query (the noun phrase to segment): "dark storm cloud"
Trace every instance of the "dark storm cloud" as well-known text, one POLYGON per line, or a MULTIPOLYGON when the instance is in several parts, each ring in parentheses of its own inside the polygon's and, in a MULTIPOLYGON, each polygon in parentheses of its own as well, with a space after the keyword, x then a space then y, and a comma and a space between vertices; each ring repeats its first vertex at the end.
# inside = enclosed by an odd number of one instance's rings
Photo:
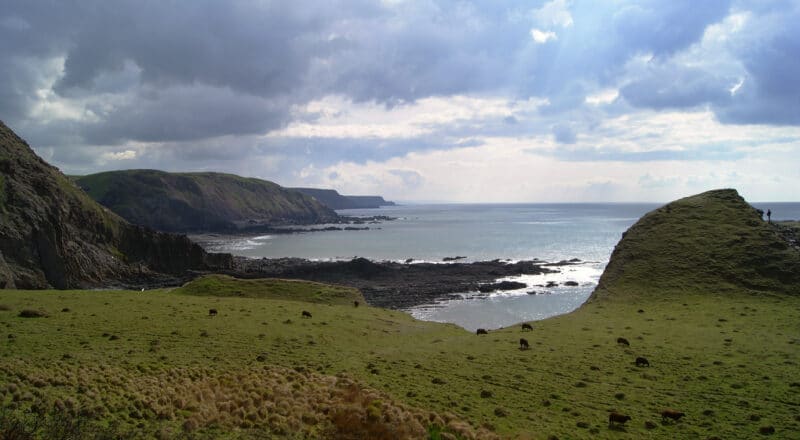
POLYGON ((673 59, 652 60, 653 67, 645 74, 631 81, 621 89, 620 93, 629 103, 637 107, 681 109, 708 104, 722 122, 732 124, 800 125, 800 34, 800 29, 796 25, 800 19, 800 5, 796 2, 772 1, 768 2, 739 2, 733 8, 738 12, 750 11, 743 27, 731 38, 727 47, 733 60, 741 64, 743 72, 725 71, 718 65, 689 66, 673 59))
POLYGON ((796 26, 800 19, 800 4, 793 2, 791 8, 772 10, 762 19, 756 19, 744 30, 752 35, 759 35, 759 38, 737 40, 734 44, 736 52, 746 69, 747 74, 744 78, 741 88, 728 105, 716 109, 721 120, 728 123, 760 123, 782 125, 800 125, 800 27, 796 26))
POLYGON ((185 156, 175 155, 175 160, 189 160, 206 152, 190 146, 206 139, 264 134, 284 126, 300 113, 293 109, 332 94, 357 102, 377 102, 392 108, 426 97, 462 94, 522 99, 543 98, 549 103, 531 114, 491 118, 458 122, 416 139, 377 140, 368 138, 341 140, 309 139, 272 146, 268 151, 318 162, 381 160, 413 151, 464 146, 453 139, 552 131, 558 142, 570 144, 594 119, 558 121, 581 113, 587 96, 603 88, 619 88, 625 110, 692 108, 708 104, 725 123, 800 124, 800 48, 796 2, 666 1, 609 2, 583 1, 479 1, 379 2, 370 0, 332 1, 128 1, 80 0, 65 2, 8 0, 0 11, 0 118, 23 129, 28 138, 45 140, 42 146, 117 145, 130 141, 186 143, 185 156), (753 11, 749 24, 727 47, 732 64, 744 66, 744 82, 735 95, 730 93, 739 73, 686 65, 680 57, 702 38, 709 25, 723 21, 731 12, 753 11), (42 90, 53 92, 91 115, 63 123, 37 121, 35 111, 42 90), (631 58, 652 55, 649 68, 629 71, 631 58), (553 34, 544 42, 531 38, 532 28, 553 34))
POLYGON ((130 139, 148 142, 194 140, 217 136, 254 134, 282 126, 288 119, 287 105, 279 100, 270 100, 254 95, 242 95, 227 89, 198 86, 173 87, 162 90, 146 91, 128 99, 124 104, 103 115, 100 122, 87 125, 85 129, 86 141, 95 144, 115 144, 130 139))
POLYGON ((651 0, 624 4, 614 15, 613 20, 618 39, 630 49, 642 52, 649 52, 658 57, 669 56, 699 40, 708 25, 719 21, 728 15, 732 2, 728 0, 681 0, 659 1, 651 0))

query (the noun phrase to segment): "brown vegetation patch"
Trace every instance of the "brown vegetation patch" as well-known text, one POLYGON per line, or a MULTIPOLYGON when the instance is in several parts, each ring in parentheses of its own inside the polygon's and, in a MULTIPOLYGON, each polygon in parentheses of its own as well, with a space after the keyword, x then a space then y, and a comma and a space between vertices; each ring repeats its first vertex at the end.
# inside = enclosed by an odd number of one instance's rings
POLYGON ((43 408, 67 409, 91 420, 108 420, 114 418, 165 423, 183 430, 200 434, 206 429, 229 429, 252 430, 277 436, 293 435, 300 438, 373 439, 426 438, 431 426, 443 427, 442 431, 467 439, 498 438, 495 434, 483 428, 476 428, 451 414, 439 414, 408 406, 379 391, 365 387, 347 376, 332 376, 274 366, 256 366, 233 372, 222 372, 204 367, 187 367, 147 372, 147 368, 134 371, 103 365, 52 369, 30 368, 22 363, 0 364, 0 374, 16 377, 5 392, 22 396, 29 390, 56 385, 64 394, 46 401, 29 401, 34 405, 43 408))

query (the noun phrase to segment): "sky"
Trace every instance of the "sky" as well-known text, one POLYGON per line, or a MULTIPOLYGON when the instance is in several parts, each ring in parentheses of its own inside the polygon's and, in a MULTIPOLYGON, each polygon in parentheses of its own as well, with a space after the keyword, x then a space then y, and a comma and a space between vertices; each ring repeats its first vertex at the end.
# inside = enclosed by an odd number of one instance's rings
POLYGON ((172 171, 218 171, 271 180, 285 186, 334 188, 345 194, 379 194, 398 201, 509 202, 663 202, 716 188, 736 188, 749 201, 800 201, 800 4, 800 0, 529 1, 373 0, 227 0, 119 0, 2 0, 0 15, 0 119, 28 141, 38 154, 67 174, 85 174, 116 169, 151 168, 172 171))

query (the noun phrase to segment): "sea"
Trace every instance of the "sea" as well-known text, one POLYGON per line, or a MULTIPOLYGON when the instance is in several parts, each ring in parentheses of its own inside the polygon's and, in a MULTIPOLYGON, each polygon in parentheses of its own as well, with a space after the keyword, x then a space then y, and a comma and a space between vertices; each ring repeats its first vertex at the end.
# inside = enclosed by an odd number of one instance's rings
MULTIPOLYGON (((652 203, 604 203, 591 204, 411 204, 359 210, 339 210, 338 214, 355 217, 389 216, 395 220, 358 225, 369 230, 303 232, 292 234, 205 237, 200 241, 207 250, 257 258, 297 257, 315 260, 347 260, 358 257, 381 261, 445 263, 445 258, 464 257, 458 260, 467 262, 499 259, 511 261, 539 259, 550 262, 579 259, 579 264, 561 267, 559 273, 498 279, 524 282, 529 287, 487 295, 477 292, 459 292, 455 298, 417 306, 406 311, 417 319, 453 323, 471 331, 480 328, 493 329, 543 319, 572 311, 584 303, 594 289, 614 247, 623 233, 644 214, 661 205, 652 203), (557 283, 556 287, 544 287, 551 281, 557 283), (578 285, 563 285, 572 280, 578 285)), ((754 203, 755 208, 772 211, 772 220, 800 220, 800 203, 754 203)))

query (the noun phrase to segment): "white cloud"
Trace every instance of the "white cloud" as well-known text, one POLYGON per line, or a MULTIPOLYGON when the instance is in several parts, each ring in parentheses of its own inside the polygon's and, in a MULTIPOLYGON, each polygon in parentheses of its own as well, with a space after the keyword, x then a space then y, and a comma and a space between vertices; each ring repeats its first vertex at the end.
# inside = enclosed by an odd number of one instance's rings
POLYGON ((552 26, 569 27, 573 25, 573 19, 569 8, 570 2, 566 0, 552 0, 539 9, 534 12, 534 16, 538 23, 544 26, 552 26))
POLYGON ((556 40, 557 36, 555 32, 551 31, 544 31, 534 28, 530 32, 531 36, 535 42, 541 44, 545 43, 550 40, 556 40))
POLYGON ((604 104, 608 104, 614 101, 619 95, 619 89, 605 89, 597 92, 593 94, 586 96, 585 101, 586 103, 591 105, 596 106, 604 104))
POLYGON ((592 150, 595 146, 610 145, 621 154, 665 151, 697 153, 702 159, 686 161, 681 159, 628 161, 621 159, 600 161, 563 158, 562 148, 546 135, 526 137, 486 137, 481 145, 454 149, 412 153, 382 161, 359 163, 343 161, 316 172, 320 174, 337 176, 336 186, 346 192, 381 193, 393 199, 499 202, 635 201, 665 201, 719 187, 736 187, 750 200, 792 200, 795 196, 790 192, 800 184, 800 174, 789 159, 798 146, 800 128, 775 129, 768 126, 723 127, 709 111, 690 113, 669 113, 643 112, 634 116, 622 116, 605 121, 581 137, 575 148, 592 150), (715 158, 703 159, 702 155, 721 145, 738 154, 720 161, 715 158), (398 168, 422 177, 411 187, 395 174, 398 168), (776 183, 774 175, 782 176, 776 183))
POLYGON ((546 100, 534 99, 515 101, 499 97, 477 97, 457 95, 448 97, 433 97, 421 99, 414 102, 389 108, 373 102, 356 103, 341 96, 328 96, 295 109, 295 122, 290 123, 286 128, 271 132, 267 137, 320 138, 337 138, 341 139, 374 138, 378 139, 411 138, 429 134, 445 127, 466 121, 483 121, 494 118, 499 119, 536 111, 538 107, 548 104, 546 100))
POLYGON ((135 159, 137 155, 136 151, 132 150, 123 150, 125 151, 111 152, 106 152, 102 154, 103 159, 112 161, 129 160, 135 159))

